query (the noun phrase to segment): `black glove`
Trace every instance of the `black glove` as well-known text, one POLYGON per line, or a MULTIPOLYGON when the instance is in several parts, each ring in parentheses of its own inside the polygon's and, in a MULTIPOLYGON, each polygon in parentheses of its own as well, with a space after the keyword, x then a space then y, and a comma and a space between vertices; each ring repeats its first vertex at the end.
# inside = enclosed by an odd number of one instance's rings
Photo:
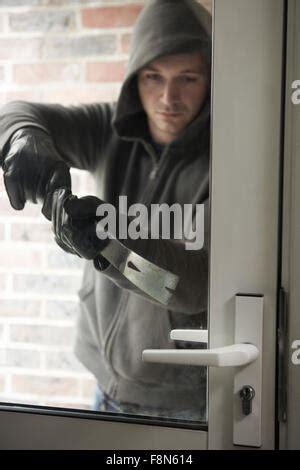
POLYGON ((47 219, 51 220, 52 195, 55 189, 63 187, 71 188, 71 180, 69 168, 65 162, 60 159, 58 154, 49 135, 41 129, 34 127, 29 127, 17 130, 4 149, 4 160, 3 164, 4 180, 5 187, 12 207, 18 210, 23 209, 26 201, 30 201, 34 203, 43 202, 42 212, 47 219))
POLYGON ((101 218, 96 216, 97 207, 103 202, 95 196, 87 196, 79 198, 73 195, 69 189, 62 188, 55 191, 53 195, 52 214, 52 224, 56 242, 66 252, 75 254, 82 258, 90 260, 97 258, 101 251, 107 243, 107 239, 102 241, 97 235, 96 230, 97 223, 101 218))

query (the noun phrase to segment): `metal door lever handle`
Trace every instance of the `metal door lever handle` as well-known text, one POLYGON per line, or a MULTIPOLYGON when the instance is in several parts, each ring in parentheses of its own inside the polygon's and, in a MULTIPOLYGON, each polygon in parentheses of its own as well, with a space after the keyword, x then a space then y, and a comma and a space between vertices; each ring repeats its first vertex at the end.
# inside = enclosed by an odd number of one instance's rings
POLYGON ((204 366, 218 367, 239 366, 249 364, 257 359, 259 355, 259 350, 255 345, 246 343, 240 343, 218 348, 210 349, 200 349, 186 350, 170 349, 144 350, 142 354, 142 358, 144 362, 166 363, 173 364, 204 366))
POLYGON ((189 341, 195 342, 208 343, 208 330, 204 329, 194 330, 185 330, 175 329, 177 330, 172 330, 170 334, 170 338, 174 340, 189 341))

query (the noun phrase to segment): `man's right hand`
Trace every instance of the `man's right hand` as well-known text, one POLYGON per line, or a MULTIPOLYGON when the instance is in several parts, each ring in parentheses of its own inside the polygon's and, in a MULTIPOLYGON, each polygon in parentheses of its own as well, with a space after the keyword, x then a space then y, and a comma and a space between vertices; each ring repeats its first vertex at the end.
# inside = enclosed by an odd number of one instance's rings
POLYGON ((4 152, 3 170, 4 182, 11 206, 16 210, 20 210, 24 208, 26 201, 36 203, 40 202, 43 203, 42 212, 47 219, 51 221, 52 201, 52 196, 55 190, 62 187, 71 189, 71 183, 70 170, 67 164, 60 159, 50 136, 44 131, 36 127, 27 127, 18 130, 14 133, 9 142, 5 147, 4 152))

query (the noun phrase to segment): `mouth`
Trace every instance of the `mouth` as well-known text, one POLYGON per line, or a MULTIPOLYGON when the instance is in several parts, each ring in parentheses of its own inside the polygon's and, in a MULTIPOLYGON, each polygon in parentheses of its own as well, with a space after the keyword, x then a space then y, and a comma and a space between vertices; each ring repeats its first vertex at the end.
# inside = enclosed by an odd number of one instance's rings
POLYGON ((158 114, 164 118, 169 119, 176 118, 182 116, 182 112, 158 112, 158 114))

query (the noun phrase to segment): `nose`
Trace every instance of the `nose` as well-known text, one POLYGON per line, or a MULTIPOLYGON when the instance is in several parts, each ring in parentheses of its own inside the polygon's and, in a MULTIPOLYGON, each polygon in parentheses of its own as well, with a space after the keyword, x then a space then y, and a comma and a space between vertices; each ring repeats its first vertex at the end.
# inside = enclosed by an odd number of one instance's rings
POLYGON ((164 86, 162 90, 161 98, 161 102, 165 105, 169 105, 179 100, 180 93, 178 87, 176 83, 169 81, 171 82, 165 82, 164 86))

